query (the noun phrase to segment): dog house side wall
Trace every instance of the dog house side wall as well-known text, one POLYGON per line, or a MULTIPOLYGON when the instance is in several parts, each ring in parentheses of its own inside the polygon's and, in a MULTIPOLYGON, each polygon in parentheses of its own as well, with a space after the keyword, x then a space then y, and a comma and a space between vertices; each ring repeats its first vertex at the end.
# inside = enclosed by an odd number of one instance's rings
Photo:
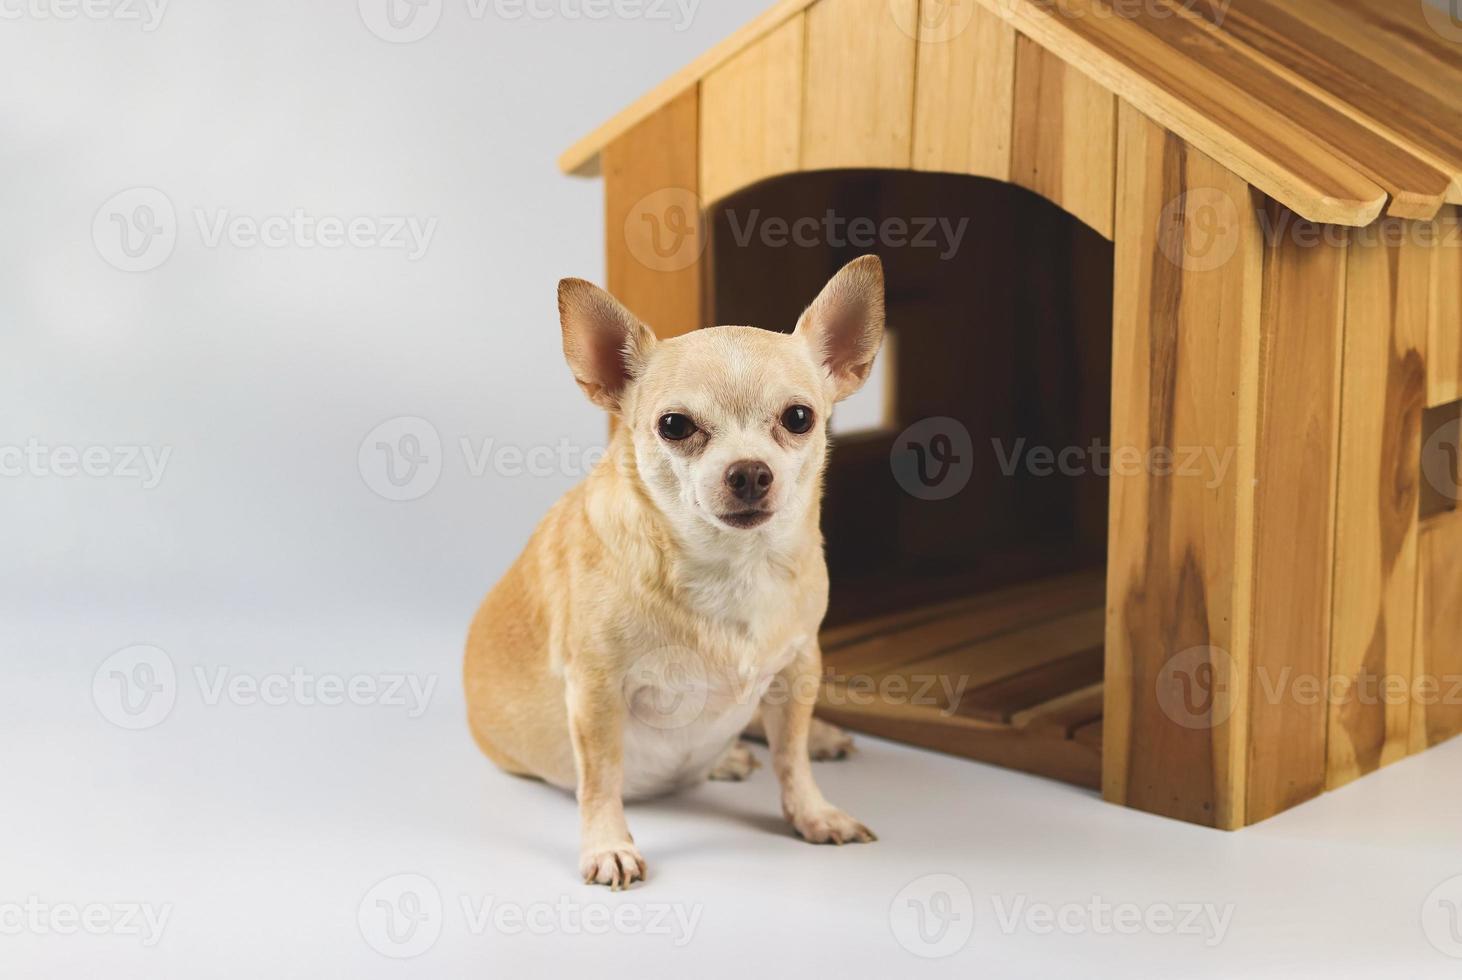
POLYGON ((704 226, 670 219, 765 177, 828 166, 965 170, 1022 182, 1116 240, 1113 447, 1129 447, 1145 459, 1178 449, 1210 454, 1222 470, 1113 475, 1110 519, 1104 791, 1110 801, 1227 829, 1258 821, 1441 737, 1451 724, 1447 711, 1413 712, 1411 705, 1329 704, 1274 690, 1294 678, 1356 677, 1379 667, 1409 677, 1446 659, 1424 641, 1442 634, 1455 578, 1446 554, 1458 531, 1422 529, 1415 507, 1422 407, 1455 391, 1462 365, 1427 364, 1426 347, 1455 354, 1462 346, 1454 256, 1418 246, 1353 244, 1335 227, 1315 245, 1300 229, 1314 229, 1255 191, 1239 177, 1115 97, 1082 88, 1095 84, 995 20, 937 48, 943 67, 908 35, 855 41, 889 71, 909 72, 908 120, 890 150, 887 125, 902 99, 884 99, 877 131, 855 112, 836 127, 820 117, 862 104, 859 86, 888 87, 889 79, 857 71, 818 35, 845 30, 862 0, 844 0, 797 16, 613 141, 603 152, 609 286, 662 336, 707 323, 714 260, 704 226), (1009 113, 982 101, 940 99, 940 89, 974 83, 982 92, 1010 92, 1009 113), (1183 243, 1215 233, 1234 251, 1222 262, 1183 243), (971 70, 958 56, 959 44, 987 44, 994 55, 971 70), (1101 172, 1109 152, 1111 185, 1059 176, 1089 166, 1101 172), (1165 702, 1182 683, 1198 683, 1190 711, 1165 702), (1084 110, 1106 97, 1113 108, 1110 128, 1084 110), (812 94, 823 83, 843 93, 838 100, 812 94), (1022 86, 1022 63, 1044 81, 1022 86))

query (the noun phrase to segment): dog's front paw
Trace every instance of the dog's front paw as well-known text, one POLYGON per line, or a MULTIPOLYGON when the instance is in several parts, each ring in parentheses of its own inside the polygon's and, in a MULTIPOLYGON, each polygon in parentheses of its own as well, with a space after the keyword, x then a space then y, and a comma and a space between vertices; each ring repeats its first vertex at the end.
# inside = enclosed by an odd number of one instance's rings
POLYGON ((709 774, 708 779, 718 781, 745 781, 760 764, 745 743, 738 741, 728 749, 709 774))
POLYGON ((611 845, 586 848, 581 854, 580 871, 585 883, 607 885, 616 890, 628 887, 632 882, 646 879, 646 863, 632 842, 625 841, 611 845))
POLYGON ((789 814, 788 818, 799 835, 810 843, 818 844, 831 843, 840 845, 851 842, 871 842, 877 840, 876 835, 865 826, 837 807, 830 805, 807 813, 789 814))
POLYGON ((844 759, 854 748, 853 738, 839 727, 813 717, 809 731, 809 755, 815 761, 823 761, 844 759))

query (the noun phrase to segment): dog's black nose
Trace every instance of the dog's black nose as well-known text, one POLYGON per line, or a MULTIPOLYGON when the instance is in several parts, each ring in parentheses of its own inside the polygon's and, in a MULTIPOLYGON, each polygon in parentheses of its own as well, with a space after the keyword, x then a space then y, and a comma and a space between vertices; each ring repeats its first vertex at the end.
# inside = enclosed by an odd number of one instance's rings
POLYGON ((773 472, 764 462, 752 460, 741 460, 730 465, 725 474, 726 483, 736 498, 746 502, 756 502, 765 497, 773 480, 773 472))

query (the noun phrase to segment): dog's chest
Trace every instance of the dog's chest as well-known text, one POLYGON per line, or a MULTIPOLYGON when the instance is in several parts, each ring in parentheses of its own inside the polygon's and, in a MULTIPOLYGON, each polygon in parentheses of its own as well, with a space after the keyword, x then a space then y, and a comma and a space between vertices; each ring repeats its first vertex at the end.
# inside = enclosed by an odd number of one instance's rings
POLYGON ((782 671, 815 640, 815 629, 825 598, 825 579, 799 578, 755 551, 715 555, 681 566, 674 609, 661 620, 642 621, 633 648, 638 651, 625 680, 627 711, 624 745, 625 795, 644 798, 701 782, 748 724, 782 671))
POLYGON ((700 783, 751 720, 761 702, 777 682, 777 676, 809 638, 783 636, 772 649, 744 642, 724 642, 713 654, 700 654, 687 647, 671 646, 645 654, 637 660, 626 677, 624 689, 628 711, 624 731, 624 788, 626 797, 648 797, 700 783))

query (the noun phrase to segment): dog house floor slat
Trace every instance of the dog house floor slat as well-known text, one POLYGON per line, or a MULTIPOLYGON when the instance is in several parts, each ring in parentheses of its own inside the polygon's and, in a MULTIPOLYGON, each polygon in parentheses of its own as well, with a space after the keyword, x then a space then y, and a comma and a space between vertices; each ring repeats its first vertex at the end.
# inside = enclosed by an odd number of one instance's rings
MULTIPOLYGON (((1012 724, 1023 727, 1017 719, 1028 716, 1031 710, 1050 705, 1071 693, 1073 682, 1100 685, 1103 674, 1104 649, 1099 645, 1059 659, 1024 670, 965 693, 953 708, 960 715, 1000 724, 1012 724)), ((1100 710, 1087 718, 1100 717, 1100 710)))
POLYGON ((930 659, 941 653, 1020 630, 1043 620, 1102 607, 1104 600, 1104 576, 1089 573, 1021 587, 847 625, 824 631, 821 638, 824 659, 834 659, 843 670, 882 671, 930 659))
POLYGON ((1101 720, 1097 719, 1081 726, 1075 730, 1072 737, 1073 741, 1091 748, 1100 756, 1102 745, 1102 738, 1103 728, 1101 720))
POLYGON ((1045 731, 1054 737, 1073 738, 1077 729, 1093 722, 1099 722, 1103 714, 1103 683, 1098 680, 1088 686, 1066 693, 1047 702, 1016 713, 1011 717, 1011 723, 1014 727, 1032 732, 1045 731))
MULTIPOLYGON (((1008 681, 1024 673, 1047 667, 1050 663, 1067 659, 1092 648, 1094 636, 1098 647, 1104 628, 1104 609, 1091 609, 1052 619, 1039 621, 1011 629, 991 637, 939 651, 935 656, 921 659, 893 672, 909 676, 926 676, 931 674, 956 678, 958 689, 965 694, 1008 681)), ((1078 684, 1070 683, 1063 687, 1054 677, 1047 685, 1047 692, 1069 690, 1078 684)), ((1015 710, 1029 705, 1016 704, 1015 710)))
POLYGON ((1065 577, 841 626, 823 635, 825 680, 818 714, 848 728, 1093 787, 1100 783, 1104 608, 1103 575, 1098 572, 1065 577))

